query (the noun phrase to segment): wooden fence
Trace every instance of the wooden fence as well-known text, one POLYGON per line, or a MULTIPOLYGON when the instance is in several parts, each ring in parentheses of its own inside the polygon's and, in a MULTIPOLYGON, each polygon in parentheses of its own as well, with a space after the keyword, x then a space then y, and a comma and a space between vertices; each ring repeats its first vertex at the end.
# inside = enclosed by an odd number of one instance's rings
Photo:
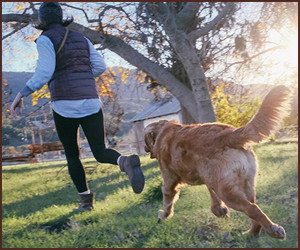
POLYGON ((59 141, 55 142, 45 143, 41 145, 39 144, 33 144, 29 146, 29 153, 24 153, 12 154, 2 155, 2 162, 25 162, 36 163, 37 161, 36 155, 46 153, 44 152, 57 151, 64 150, 64 148, 61 142, 59 141))

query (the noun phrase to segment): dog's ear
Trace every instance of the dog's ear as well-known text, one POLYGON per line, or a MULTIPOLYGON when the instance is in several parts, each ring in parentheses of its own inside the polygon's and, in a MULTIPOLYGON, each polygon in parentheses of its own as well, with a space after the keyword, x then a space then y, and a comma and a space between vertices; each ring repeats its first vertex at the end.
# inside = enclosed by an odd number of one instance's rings
POLYGON ((145 133, 145 144, 146 144, 145 146, 145 150, 146 152, 150 152, 153 147, 153 146, 155 143, 155 136, 153 131, 149 131, 148 133, 145 133), (147 146, 147 151, 146 149, 147 146))
POLYGON ((156 137, 156 136, 153 130, 152 130, 145 132, 144 138, 145 144, 145 148, 144 146, 145 152, 150 153, 150 158, 155 158, 154 154, 153 153, 156 137))

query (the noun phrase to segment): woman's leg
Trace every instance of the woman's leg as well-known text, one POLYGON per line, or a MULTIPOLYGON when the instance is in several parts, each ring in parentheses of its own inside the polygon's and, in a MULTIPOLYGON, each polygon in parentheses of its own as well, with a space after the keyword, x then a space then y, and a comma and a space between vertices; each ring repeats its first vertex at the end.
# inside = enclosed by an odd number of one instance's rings
POLYGON ((134 193, 141 193, 144 187, 145 179, 143 174, 141 170, 139 157, 137 155, 125 156, 120 157, 121 155, 119 152, 113 149, 107 149, 105 146, 105 132, 103 114, 102 109, 97 113, 80 119, 80 123, 83 129, 88 141, 94 156, 98 162, 105 163, 118 164, 117 160, 120 156, 119 162, 120 170, 126 173, 129 177, 134 193))
POLYGON ((69 175, 70 173, 71 178, 79 193, 84 192, 88 190, 88 185, 86 179, 86 175, 85 170, 79 158, 79 150, 77 138, 77 134, 79 126, 79 119, 75 118, 66 118, 61 116, 53 111, 53 115, 58 135, 64 147, 66 157, 68 165, 69 175))
POLYGON ((106 148, 105 141, 105 132, 103 115, 102 108, 98 113, 82 118, 80 118, 80 123, 86 136, 89 143, 89 145, 94 156, 97 161, 101 163, 108 163, 112 164, 117 165, 117 160, 120 155, 121 157, 121 154, 117 151, 113 149, 110 149, 106 148))

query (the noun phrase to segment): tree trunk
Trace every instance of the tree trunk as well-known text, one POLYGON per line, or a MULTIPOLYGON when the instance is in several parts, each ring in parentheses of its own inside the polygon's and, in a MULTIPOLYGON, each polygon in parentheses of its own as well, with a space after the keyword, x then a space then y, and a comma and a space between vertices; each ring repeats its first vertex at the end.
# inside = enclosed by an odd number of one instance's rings
MULTIPOLYGON (((179 30, 171 26, 175 23, 172 19, 167 22, 165 26, 166 33, 169 35, 170 41, 181 61, 186 71, 189 78, 192 90, 194 97, 194 104, 196 108, 196 115, 191 113, 191 114, 195 120, 200 123, 211 122, 215 122, 215 115, 207 85, 206 83, 204 71, 201 66, 201 63, 198 57, 195 49, 190 42, 185 32, 179 30)), ((184 105, 187 110, 190 110, 191 107, 184 105)))
POLYGON ((181 110, 182 120, 182 124, 193 124, 197 123, 193 118, 185 107, 181 105, 181 110))

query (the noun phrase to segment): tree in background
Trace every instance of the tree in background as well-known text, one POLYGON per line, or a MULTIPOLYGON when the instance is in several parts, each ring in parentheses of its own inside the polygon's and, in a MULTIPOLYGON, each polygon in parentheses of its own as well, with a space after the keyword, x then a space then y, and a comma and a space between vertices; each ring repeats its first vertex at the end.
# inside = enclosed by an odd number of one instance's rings
MULTIPOLYGON (((117 94, 111 90, 110 85, 116 83, 115 77, 116 75, 112 68, 108 68, 106 72, 96 79, 96 83, 99 96, 100 96, 103 103, 103 107, 105 111, 105 132, 107 136, 107 140, 111 143, 113 137, 119 130, 119 125, 121 121, 124 114, 124 110, 121 106, 119 102, 119 98, 117 94)), ((121 68, 118 70, 121 75, 121 81, 125 83, 128 76, 128 70, 123 71, 123 69, 121 68)))
MULTIPOLYGON (((269 55, 284 48, 284 38, 292 38, 292 34, 297 28, 298 3, 259 3, 227 2, 139 2, 101 3, 86 2, 82 3, 61 3, 66 13, 75 17, 75 21, 70 28, 80 32, 92 41, 97 48, 103 50, 108 50, 115 53, 141 71, 146 74, 146 78, 152 87, 164 87, 180 101, 183 114, 183 123, 200 122, 211 122, 216 120, 209 90, 209 83, 218 78, 226 82, 244 83, 245 80, 252 82, 257 81, 270 83, 274 74, 271 69, 277 66, 283 74, 277 78, 283 79, 289 77, 292 72, 284 72, 282 64, 285 60, 276 60, 269 55)), ((38 36, 38 32, 31 29, 30 36, 25 31, 28 25, 36 21, 39 3, 26 2, 28 3, 15 3, 11 5, 16 9, 2 15, 2 22, 4 31, 3 40, 21 33, 28 42, 33 41, 38 36)), ((4 49, 9 49, 8 44, 4 44, 4 49)), ((285 68, 291 68, 287 64, 285 68)))

